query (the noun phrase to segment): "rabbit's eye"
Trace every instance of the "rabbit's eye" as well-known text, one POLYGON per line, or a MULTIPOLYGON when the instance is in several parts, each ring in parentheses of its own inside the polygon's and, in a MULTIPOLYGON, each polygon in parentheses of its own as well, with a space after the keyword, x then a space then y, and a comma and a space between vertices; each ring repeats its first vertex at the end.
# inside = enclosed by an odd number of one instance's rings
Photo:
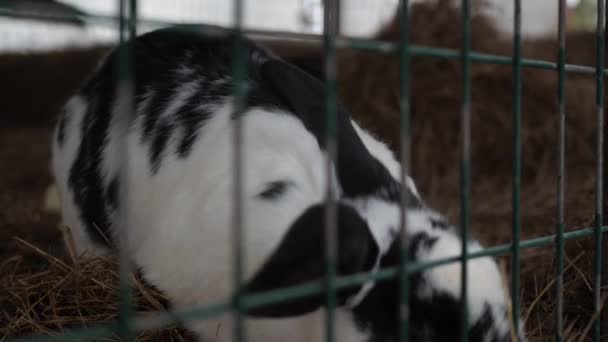
POLYGON ((265 200, 273 200, 277 199, 283 195, 287 191, 290 186, 294 184, 288 181, 280 180, 279 181, 275 181, 267 183, 264 189, 258 196, 265 200))

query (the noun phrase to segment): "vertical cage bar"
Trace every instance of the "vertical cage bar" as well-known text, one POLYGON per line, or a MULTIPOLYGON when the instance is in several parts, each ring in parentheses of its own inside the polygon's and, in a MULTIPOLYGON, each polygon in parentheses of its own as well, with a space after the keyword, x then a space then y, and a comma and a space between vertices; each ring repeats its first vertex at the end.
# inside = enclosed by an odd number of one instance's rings
POLYGON ((243 209, 243 169, 244 165, 242 148, 243 142, 243 130, 241 113, 245 108, 246 88, 245 79, 247 70, 245 57, 242 27, 243 17, 243 0, 233 0, 234 11, 233 16, 234 20, 233 37, 233 74, 234 90, 233 97, 234 112, 238 119, 233 121, 234 129, 232 137, 233 149, 233 202, 232 231, 233 237, 232 246, 234 292, 233 313, 233 341, 240 342, 245 341, 245 332, 243 307, 242 302, 243 265, 244 248, 243 239, 244 235, 243 228, 245 219, 243 209))
MULTIPOLYGON (((134 92, 134 74, 133 70, 134 62, 134 52, 132 46, 124 43, 136 37, 137 13, 137 0, 119 0, 118 4, 119 8, 119 43, 122 48, 118 50, 119 56, 119 61, 116 72, 118 81, 117 86, 118 96, 123 105, 121 108, 126 108, 126 112, 122 113, 115 113, 116 116, 120 116, 126 118, 132 117, 132 113, 135 109, 134 92)), ((131 322, 133 315, 133 296, 130 278, 131 273, 127 248, 126 237, 124 233, 120 233, 118 239, 119 261, 119 281, 120 297, 118 325, 118 334, 123 341, 130 341, 134 339, 135 335, 131 326, 131 322)), ((128 165, 129 155, 126 140, 126 134, 124 134, 122 140, 123 147, 126 152, 122 154, 123 161, 122 165, 128 165)), ((127 205, 128 201, 127 199, 122 206, 123 214, 128 211, 127 205)), ((123 167, 120 172, 124 173, 128 172, 127 168, 123 167)), ((124 197, 129 195, 123 192, 124 197)))
POLYGON ((470 130, 471 123, 470 110, 471 88, 470 65, 470 0, 462 0, 461 8, 462 14, 462 47, 461 54, 462 90, 461 127, 462 151, 460 167, 460 192, 461 208, 460 217, 462 244, 461 247, 461 265, 462 269, 461 276, 461 302, 460 341, 468 341, 468 300, 467 281, 468 267, 467 269, 468 236, 470 216, 470 147, 471 143, 470 130))
POLYGON ((337 115, 336 84, 337 70, 335 51, 335 39, 339 31, 339 0, 327 0, 324 5, 324 25, 323 29, 326 83, 326 135, 327 157, 326 164, 327 186, 325 234, 325 252, 326 256, 325 265, 326 275, 325 279, 326 301, 326 341, 330 342, 335 341, 335 310, 337 303, 335 287, 336 264, 338 244, 337 239, 337 205, 334 190, 333 178, 331 175, 334 169, 338 167, 337 162, 337 115))
POLYGON ((399 55, 400 67, 400 148, 401 170, 401 208, 400 229, 399 233, 401 246, 399 274, 400 280, 400 341, 405 342, 409 340, 409 279, 406 268, 408 262, 407 255, 407 234, 406 234, 408 198, 407 178, 409 173, 410 163, 410 64, 409 41, 409 19, 408 15, 409 4, 408 0, 402 0, 400 3, 400 36, 399 55))
POLYGON ((565 224, 564 219, 565 179, 565 141, 566 125, 565 98, 565 87, 566 75, 565 71, 566 53, 566 41, 565 37, 566 27, 565 17, 566 7, 566 0, 559 0, 558 30, 558 39, 559 43, 558 52, 558 101, 559 123, 558 130, 559 134, 558 149, 558 155, 557 210, 556 243, 556 283, 555 294, 557 303, 555 341, 559 342, 563 341, 563 292, 564 284, 563 280, 564 268, 564 240, 563 236, 565 224))
POLYGON ((518 317, 519 309, 520 279, 520 251, 519 247, 521 227, 520 207, 521 189, 521 91, 522 87, 521 74, 521 0, 514 0, 514 23, 513 80, 514 84, 513 95, 514 99, 513 104, 513 185, 512 208, 513 206, 512 218, 512 251, 511 286, 513 321, 515 332, 519 333, 519 320, 515 317, 518 317))
POLYGON ((596 116, 597 128, 596 161, 596 172, 595 229, 594 233, 595 245, 595 253, 594 268, 595 272, 594 283, 594 312, 596 316, 593 328, 593 341, 600 341, 601 301, 602 256, 602 204, 603 200, 602 196, 603 154, 604 98, 604 81, 603 72, 605 61, 605 42, 604 38, 605 22, 605 0, 598 0, 597 5, 596 57, 596 116))
MULTIPOLYGON (((608 140, 608 131, 605 127, 605 118, 603 116, 602 125, 598 125, 598 127, 603 133, 598 132, 598 134, 603 134, 602 149, 603 160, 601 161, 602 167, 602 178, 603 180, 601 185, 602 191, 602 200, 600 204, 603 206, 600 225, 604 227, 604 218, 608 217, 608 201, 605 200, 608 198, 608 169, 604 164, 607 159, 608 161, 608 149, 605 148, 603 144, 608 140)), ((604 257, 603 256, 601 270, 602 270, 601 279, 601 283, 603 291, 608 291, 608 258, 604 257)), ((601 317, 600 321, 601 323, 600 332, 605 339, 608 334, 608 313, 607 315, 605 306, 602 310, 604 314, 601 317)), ((608 28, 606 24, 606 18, 608 18, 608 9, 604 4, 604 25, 603 32, 604 36, 602 40, 605 41, 608 28)), ((608 241, 602 233, 602 247, 603 255, 607 249, 608 251, 608 241)), ((604 57, 602 60, 602 68, 605 69, 605 46, 604 48, 604 57)), ((603 111, 605 117, 606 110, 605 105, 603 105, 603 111)), ((604 89, 604 95, 605 93, 605 87, 604 89)))

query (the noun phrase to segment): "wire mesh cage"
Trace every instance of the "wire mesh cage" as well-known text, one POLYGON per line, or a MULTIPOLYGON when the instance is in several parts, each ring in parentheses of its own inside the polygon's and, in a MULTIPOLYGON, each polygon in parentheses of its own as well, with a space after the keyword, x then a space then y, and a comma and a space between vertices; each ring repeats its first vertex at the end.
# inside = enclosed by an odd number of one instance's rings
MULTIPOLYGON (((228 312, 232 313, 234 321, 232 335, 234 341, 246 341, 246 312, 267 305, 321 294, 326 311, 324 329, 326 341, 337 341, 335 313, 339 305, 338 290, 361 285, 373 280, 399 279, 399 341, 409 341, 411 336, 410 319, 416 312, 410 310, 411 276, 422 271, 456 263, 461 264, 459 273, 461 298, 469 298, 469 260, 508 254, 511 258, 510 293, 510 312, 514 317, 521 311, 520 270, 522 250, 553 246, 556 255, 555 284, 552 290, 556 303, 554 341, 564 341, 564 301, 565 243, 584 237, 594 237, 594 255, 592 341, 601 341, 607 334, 606 314, 601 315, 605 298, 602 294, 607 282, 608 260, 602 253, 606 242, 602 237, 608 229, 602 220, 607 211, 603 196, 608 188, 605 183, 604 112, 605 43, 606 9, 604 0, 597 0, 596 23, 596 67, 566 63, 566 0, 559 1, 557 62, 522 57, 522 0, 514 0, 513 45, 512 55, 497 55, 473 51, 471 41, 471 3, 467 0, 460 2, 461 24, 462 42, 459 50, 410 43, 409 9, 408 0, 402 0, 399 5, 399 43, 344 36, 340 34, 340 4, 338 0, 326 1, 323 8, 323 35, 276 32, 244 29, 245 6, 243 0, 233 0, 232 26, 228 28, 199 24, 182 25, 181 29, 211 35, 232 34, 232 75, 235 85, 232 97, 235 115, 246 111, 248 95, 245 47, 247 37, 280 37, 322 45, 325 91, 324 108, 325 173, 331 174, 339 161, 338 137, 340 133, 336 49, 349 49, 377 54, 396 55, 399 61, 399 95, 400 113, 399 128, 400 190, 399 265, 379 270, 371 274, 361 273, 345 276, 338 273, 338 200, 332 190, 335 180, 328 181, 324 224, 324 277, 319 281, 258 293, 244 292, 244 226, 248 218, 244 216, 243 170, 247 170, 243 153, 243 128, 240 120, 234 121, 231 179, 234 185, 231 197, 233 212, 231 225, 233 295, 225 301, 183 312, 170 312, 141 317, 134 312, 131 273, 125 238, 118 237, 120 256, 120 306, 117 320, 52 336, 33 336, 28 340, 98 340, 117 335, 122 339, 131 340, 141 331, 192 320, 202 320, 228 312), (407 177, 411 169, 410 84, 417 81, 411 77, 410 63, 413 57, 459 61, 461 82, 460 145, 460 253, 445 258, 424 262, 408 259, 407 225, 408 197, 407 177), (472 64, 506 65, 512 67, 512 123, 512 242, 471 251, 469 232, 471 221, 471 171, 475 166, 471 161, 471 126, 472 64), (557 72, 558 86, 555 90, 558 121, 557 168, 555 234, 528 239, 521 239, 522 126, 522 79, 529 68, 557 72), (595 194, 595 221, 592 227, 566 231, 565 217, 566 175, 566 83, 570 73, 595 76, 596 139, 595 194)), ((0 6, 0 15, 11 17, 24 17, 42 20, 97 20, 118 26, 118 41, 126 47, 117 51, 120 62, 116 66, 119 96, 127 112, 136 112, 135 90, 133 71, 136 60, 130 45, 124 44, 137 36, 141 24, 159 28, 172 23, 138 20, 138 0, 120 0, 116 16, 91 17, 82 13, 59 14, 22 12, 8 6, 0 6)), ((459 336, 452 336, 453 340, 466 341, 470 339, 469 305, 467 299, 459 302, 459 336)), ((522 327, 519 319, 511 319, 512 340, 518 340, 517 333, 522 327)), ((121 153, 125 165, 132 156, 121 153)))

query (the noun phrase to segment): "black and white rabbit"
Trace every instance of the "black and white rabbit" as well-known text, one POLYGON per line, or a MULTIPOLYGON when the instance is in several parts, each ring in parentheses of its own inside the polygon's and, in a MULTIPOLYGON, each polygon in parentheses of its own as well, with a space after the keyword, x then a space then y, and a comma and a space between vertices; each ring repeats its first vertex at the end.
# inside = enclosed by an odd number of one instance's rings
MULTIPOLYGON (((166 293, 176 310, 208 305, 229 299, 232 291, 232 182, 234 121, 241 120, 243 127, 244 279, 247 292, 264 291, 320 279, 324 273, 324 207, 328 178, 333 176, 333 192, 338 199, 338 273, 344 275, 397 265, 399 251, 396 237, 399 224, 400 166, 386 146, 355 124, 340 106, 338 113, 338 161, 330 176, 325 173, 325 117, 323 84, 252 43, 245 40, 248 94, 245 111, 237 116, 232 103, 232 37, 211 37, 170 28, 141 35, 130 43, 135 55, 135 114, 129 111, 119 89, 115 71, 118 63, 117 50, 111 53, 84 86, 66 105, 57 125, 53 143, 53 170, 61 197, 64 223, 72 229, 78 253, 93 255, 113 252, 117 236, 125 237, 128 255, 147 280, 166 293)), ((451 264, 411 275, 411 341, 432 341, 459 340, 460 264, 451 264)), ((394 341, 398 335, 398 280, 391 280, 338 291, 339 307, 336 316, 338 341, 394 341)), ((245 322, 248 341, 322 341, 324 334, 324 297, 320 295, 251 310, 245 322)), ((497 266, 491 258, 469 260, 470 341, 506 341, 511 340, 505 295, 497 266)), ((411 179, 406 180, 410 206, 406 216, 410 260, 426 261, 459 254, 461 244, 457 230, 422 202, 411 179)), ((227 314, 211 319, 186 323, 204 341, 231 341, 231 317, 227 314)), ((470 251, 481 248, 472 240, 470 251)))

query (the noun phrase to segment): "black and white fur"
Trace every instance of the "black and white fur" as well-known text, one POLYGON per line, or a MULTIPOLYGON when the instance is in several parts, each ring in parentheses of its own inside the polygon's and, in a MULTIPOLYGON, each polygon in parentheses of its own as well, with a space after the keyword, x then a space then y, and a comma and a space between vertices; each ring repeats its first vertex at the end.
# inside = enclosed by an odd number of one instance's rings
MULTIPOLYGON (((118 49, 110 54, 78 93, 69 100, 58 123, 53 143, 53 170, 62 199, 63 223, 72 229, 78 252, 90 255, 112 253, 118 235, 124 238, 132 262, 140 269, 147 280, 166 293, 176 310, 198 307, 229 299, 232 288, 232 151, 234 122, 240 119, 243 125, 244 275, 248 292, 264 291, 320 279, 324 271, 324 203, 328 180, 325 170, 325 116, 323 84, 301 71, 274 57, 251 42, 245 40, 248 95, 245 112, 236 116, 232 101, 232 37, 211 37, 164 28, 141 36, 130 43, 135 55, 135 113, 131 114, 117 84, 118 49)), ((344 275, 398 265, 400 257, 396 237, 399 224, 400 166, 386 146, 358 126, 341 107, 338 112, 338 163, 331 175, 338 204, 338 272, 344 275)), ((459 332, 460 264, 450 264, 411 276, 411 341, 456 341, 459 332)), ((338 292, 339 304, 336 317, 338 341, 395 341, 398 329, 398 281, 390 280, 338 292)), ((322 341, 324 334, 323 295, 252 310, 245 323, 249 341, 322 341)), ((507 304, 498 269, 491 257, 469 261, 470 341, 510 341, 507 304)), ((408 253, 411 260, 426 261, 460 254, 459 232, 422 202, 411 180, 407 178, 410 208, 407 212, 408 253)), ((187 324, 205 341, 230 341, 232 321, 228 315, 187 324)), ((469 251, 479 250, 480 246, 471 240, 469 251)))

